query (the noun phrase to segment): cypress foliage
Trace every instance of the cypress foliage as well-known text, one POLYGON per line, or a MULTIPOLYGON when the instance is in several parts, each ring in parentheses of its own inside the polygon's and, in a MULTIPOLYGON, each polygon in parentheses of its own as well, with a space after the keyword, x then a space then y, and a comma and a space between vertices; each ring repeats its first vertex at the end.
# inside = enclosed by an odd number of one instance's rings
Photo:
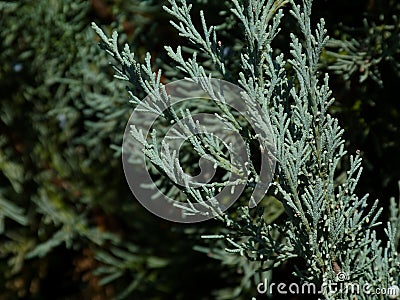
MULTIPOLYGON (((370 289, 399 286, 400 204, 392 195, 398 192, 398 103, 392 100, 399 77, 398 58, 399 4, 395 1, 341 2, 337 4, 307 1, 238 0, 230 1, 155 1, 151 0, 115 1, 98 0, 38 1, 0 1, 0 98, 0 294, 6 299, 93 299, 240 299, 259 298, 258 285, 265 280, 279 282, 283 278, 320 285, 331 280, 371 284, 370 289), (245 170, 249 176, 245 182, 234 182, 245 187, 241 197, 222 215, 203 223, 182 225, 164 221, 146 211, 133 197, 126 183, 120 160, 124 128, 131 112, 149 92, 184 77, 196 79, 209 76, 236 84, 246 95, 243 104, 252 120, 248 121, 236 111, 212 102, 192 102, 172 107, 171 114, 156 121, 154 139, 143 139, 146 156, 162 163, 149 168, 158 187, 181 204, 213 197, 220 188, 233 186, 226 179, 229 147, 206 135, 199 135, 182 146, 179 162, 183 172, 196 176, 200 168, 198 158, 207 150, 218 166, 214 181, 198 194, 198 189, 177 187, 170 176, 175 167, 172 151, 166 158, 160 139, 171 125, 171 117, 186 118, 204 112, 215 114, 232 131, 242 136, 249 155, 245 170), (256 186, 266 178, 260 177, 260 147, 275 152, 276 169, 267 193, 255 209, 247 205, 256 186), (355 19, 348 6, 366 12, 355 19), (262 132, 273 132, 273 148, 262 132), (99 51, 97 43, 113 57, 109 68, 107 54, 99 51), (114 71, 118 80, 111 80, 114 71)), ((353 299, 351 294, 324 292, 325 299, 353 299)), ((361 294, 359 299, 386 299, 384 295, 361 294)), ((203 87, 210 87, 210 82, 199 80, 203 87)))

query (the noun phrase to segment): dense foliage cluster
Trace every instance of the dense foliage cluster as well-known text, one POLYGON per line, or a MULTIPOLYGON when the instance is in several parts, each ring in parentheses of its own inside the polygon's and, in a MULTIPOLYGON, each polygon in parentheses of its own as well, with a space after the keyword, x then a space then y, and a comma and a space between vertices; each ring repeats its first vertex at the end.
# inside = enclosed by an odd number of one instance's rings
MULTIPOLYGON (((338 272, 346 272, 349 280, 387 286, 399 285, 399 257, 400 217, 399 204, 391 197, 398 192, 400 161, 398 157, 400 105, 395 97, 399 78, 400 5, 395 1, 316 1, 311 10, 311 1, 154 1, 150 0, 118 1, 95 0, 39 1, 0 1, 0 89, 1 93, 0 110, 0 294, 6 299, 108 299, 112 298, 165 299, 258 299, 257 284, 266 278, 276 281, 289 277, 293 281, 321 282, 334 279, 338 272), (248 209, 248 189, 223 218, 192 225, 173 224, 154 217, 135 201, 125 181, 120 160, 122 135, 133 106, 129 102, 129 94, 140 100, 148 93, 143 87, 155 87, 188 76, 196 77, 210 74, 241 86, 251 96, 246 105, 252 108, 257 100, 271 122, 276 138, 277 166, 273 184, 257 209, 248 209), (120 78, 128 81, 113 80, 108 57, 98 49, 98 42, 115 57, 112 61, 120 78), (98 26, 96 32, 89 26, 94 21, 98 26), (118 54, 127 59, 118 61, 118 54)), ((196 173, 198 156, 189 143, 186 156, 179 158, 187 171, 196 173)), ((185 194, 172 187, 169 179, 155 174, 159 184, 175 198, 185 202, 185 194)), ((218 107, 193 105, 185 108, 194 113, 199 110, 218 111, 218 107)), ((235 130, 251 138, 252 131, 241 122, 235 130)), ((257 156, 253 148, 254 175, 256 182, 257 156)), ((159 130, 167 123, 160 119, 159 130)))

